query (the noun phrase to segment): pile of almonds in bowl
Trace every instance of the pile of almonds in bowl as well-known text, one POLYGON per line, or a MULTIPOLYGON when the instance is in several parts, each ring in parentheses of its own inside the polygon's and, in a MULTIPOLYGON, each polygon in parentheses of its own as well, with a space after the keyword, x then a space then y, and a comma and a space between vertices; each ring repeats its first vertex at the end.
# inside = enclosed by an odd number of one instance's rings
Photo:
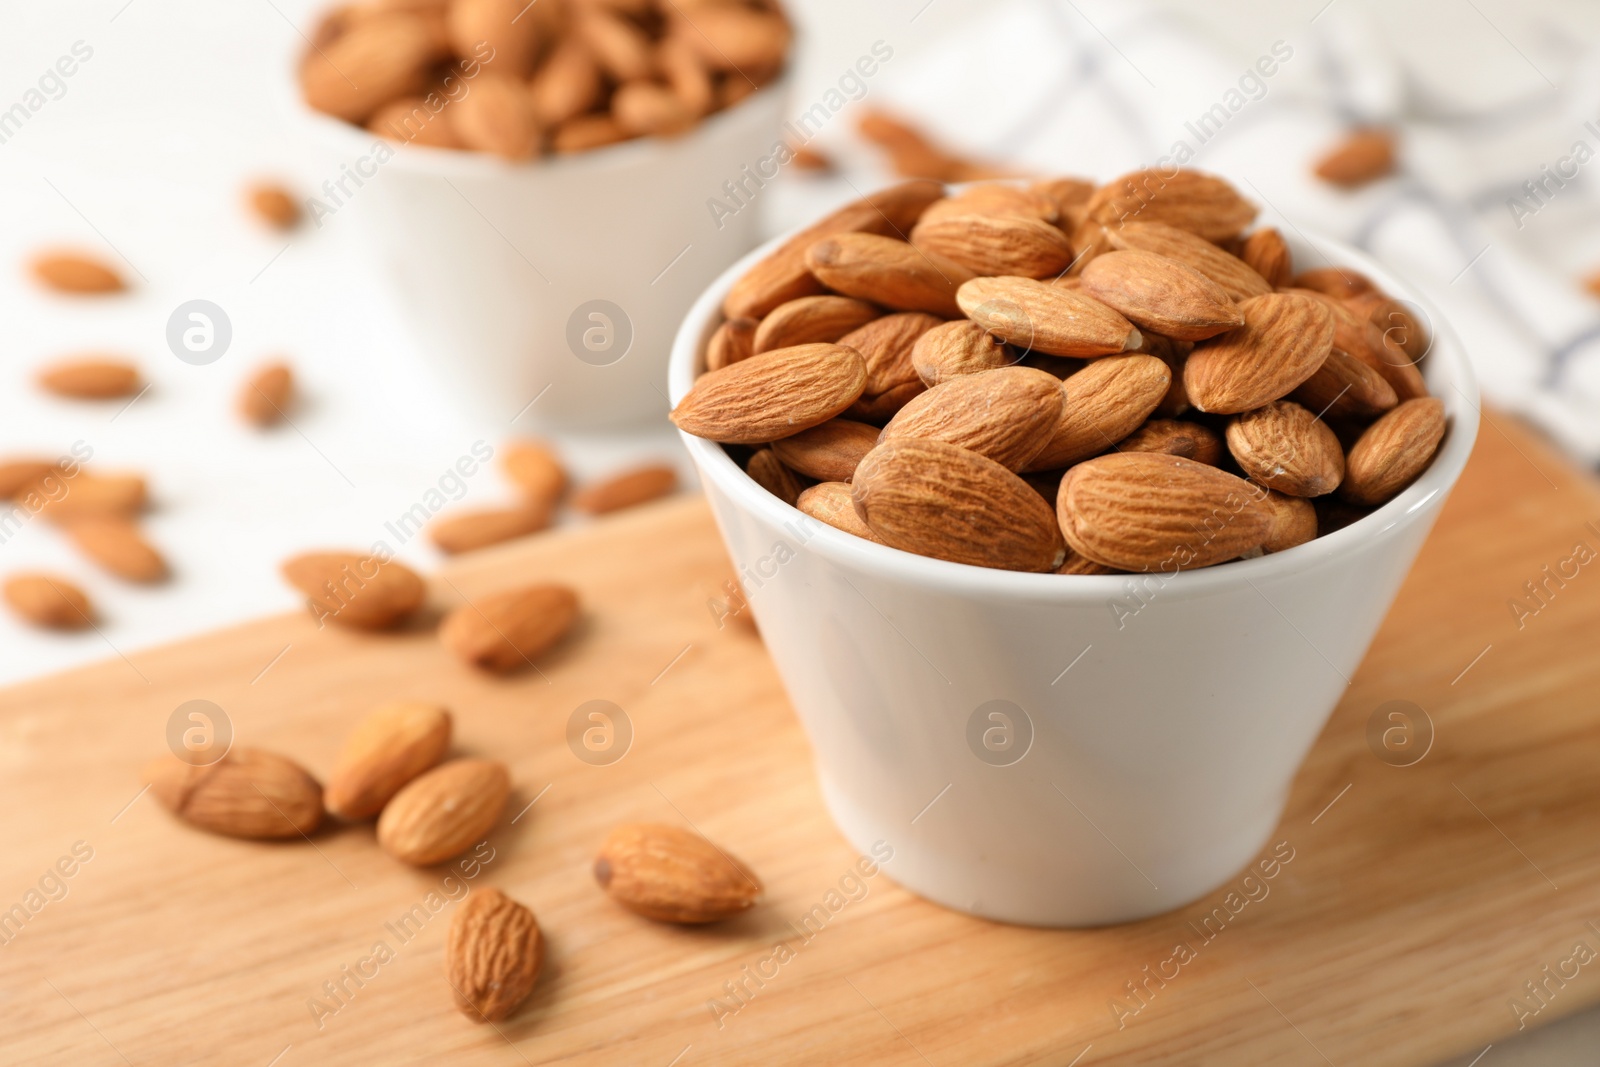
POLYGON ((642 136, 670 136, 683 133, 708 116, 734 105, 776 78, 784 67, 792 32, 782 10, 770 0, 430 0, 363 0, 329 12, 314 34, 299 73, 302 96, 313 109, 364 127, 388 139, 431 147, 484 151, 512 160, 584 151, 642 136))
POLYGON ((1296 272, 1287 243, 1274 228, 1250 229, 1258 211, 1226 181, 1182 170, 1134 172, 1101 187, 1078 179, 972 185, 949 193, 938 181, 912 180, 847 205, 788 239, 735 282, 723 302, 724 320, 707 342, 703 371, 671 415, 683 432, 722 443, 754 481, 809 516, 873 542, 953 562, 1022 571, 1092 574, 1190 569, 1285 550, 1342 527, 1396 496, 1429 466, 1447 430, 1444 404, 1429 394, 1418 366, 1430 341, 1413 312, 1356 271, 1334 265, 1296 272))

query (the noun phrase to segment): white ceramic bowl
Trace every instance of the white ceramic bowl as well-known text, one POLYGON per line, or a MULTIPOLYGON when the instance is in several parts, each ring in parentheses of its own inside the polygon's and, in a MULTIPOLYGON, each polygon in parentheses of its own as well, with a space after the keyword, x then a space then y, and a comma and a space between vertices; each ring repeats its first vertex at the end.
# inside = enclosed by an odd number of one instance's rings
MULTIPOLYGON (((1425 369, 1430 388, 1447 406, 1451 426, 1436 459, 1419 480, 1374 513, 1341 530, 1278 554, 1187 572, 1145 586, 1144 577, 1033 575, 950 563, 879 546, 809 519, 752 482, 716 443, 684 435, 766 643, 812 743, 824 799, 843 834, 863 853, 884 841, 894 852, 884 868, 902 885, 936 902, 994 919, 1038 925, 1094 925, 1137 919, 1179 907, 1217 888, 1258 855, 1282 814, 1292 777, 1341 697, 1470 452, 1478 425, 1476 383, 1459 342, 1430 308, 1435 341, 1425 369)), ((726 272, 696 303, 676 338, 669 375, 674 403, 691 388, 729 285, 767 250, 759 250, 726 272)), ((1398 298, 1417 297, 1371 259, 1335 241, 1315 241, 1329 261, 1361 270, 1398 298)), ((1298 262, 1324 262, 1303 245, 1293 248, 1298 262)))
POLYGON ((714 196, 728 202, 722 186, 771 153, 780 135, 787 83, 782 79, 675 139, 639 139, 570 156, 514 164, 486 154, 390 144, 393 158, 375 161, 380 138, 358 127, 309 109, 292 89, 290 108, 309 140, 320 146, 328 179, 338 182, 349 168, 362 172, 344 184, 349 193, 310 191, 335 211, 317 221, 332 226, 352 206, 381 269, 397 288, 398 302, 438 379, 468 417, 504 424, 526 410, 531 420, 555 426, 580 427, 638 423, 666 412, 665 367, 674 332, 691 302, 720 271, 759 241, 759 199, 717 222, 706 203, 714 196))

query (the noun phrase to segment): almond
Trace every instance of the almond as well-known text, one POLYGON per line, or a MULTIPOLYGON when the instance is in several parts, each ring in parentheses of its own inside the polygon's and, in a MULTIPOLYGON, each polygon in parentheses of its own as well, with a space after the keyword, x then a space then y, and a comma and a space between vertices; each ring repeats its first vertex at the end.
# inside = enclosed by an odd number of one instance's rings
POLYGON ((713 334, 707 345, 704 368, 709 371, 718 370, 738 362, 754 354, 754 338, 760 324, 757 320, 749 318, 737 318, 724 321, 713 334))
POLYGON ((591 515, 600 515, 645 503, 670 494, 678 487, 678 476, 675 467, 659 464, 650 464, 614 474, 604 479, 588 484, 573 494, 571 504, 575 510, 591 515))
POLYGON ((0 500, 15 500, 47 478, 54 476, 59 479, 70 477, 60 464, 47 460, 35 459, 0 460, 0 500))
POLYGON ((412 866, 425 867, 446 861, 485 839, 498 820, 510 795, 510 779, 506 766, 497 760, 464 758, 448 761, 407 782, 384 806, 377 822, 377 838, 381 847, 393 857, 412 866))
POLYGON ((1209 566, 1262 547, 1273 529, 1274 513, 1261 502, 1267 491, 1203 463, 1157 453, 1115 453, 1083 462, 1068 470, 1059 490, 1057 511, 1062 533, 1073 550, 1104 565, 1128 571, 1173 573, 1180 569, 1209 566))
POLYGON ((307 54, 299 75, 305 101, 315 109, 353 123, 362 123, 383 104, 399 96, 423 89, 429 65, 441 55, 440 42, 425 19, 400 12, 363 20, 321 48, 307 54))
POLYGON ((1390 131, 1378 129, 1355 130, 1318 160, 1314 167, 1314 174, 1323 180, 1344 188, 1354 188, 1374 181, 1393 173, 1396 164, 1395 137, 1390 131))
POLYGON ((1081 274, 1081 292, 1111 307, 1137 326, 1171 338, 1196 342, 1244 324, 1244 317, 1226 292, 1203 274, 1175 260, 1144 251, 1112 251, 1096 257, 1081 274))
POLYGON ((879 441, 883 443, 905 439, 935 440, 957 445, 988 458, 1013 471, 1022 470, 1049 442, 1062 417, 1065 396, 1060 382, 1048 373, 1025 367, 1012 367, 957 377, 914 398, 886 424, 879 441))
POLYGON ((1160 222, 1130 222, 1106 232, 1109 245, 1120 250, 1138 250, 1153 253, 1182 263, 1208 277, 1237 301, 1271 292, 1274 287, 1249 263, 1228 253, 1211 242, 1188 231, 1160 222))
POLYGON ((1253 480, 1280 493, 1301 497, 1321 496, 1337 488, 1345 473, 1345 457, 1339 442, 1332 430, 1311 411, 1292 401, 1276 401, 1234 418, 1225 432, 1229 450, 1244 473, 1253 480))
POLYGON ((929 205, 944 196, 944 186, 936 181, 914 180, 893 186, 844 206, 796 234, 740 278, 730 289, 723 306, 727 318, 761 318, 786 301, 823 292, 822 283, 808 270, 805 259, 808 248, 831 235, 854 232, 903 234, 911 229, 929 205))
POLYGON ((1151 419, 1115 446, 1118 452, 1156 452, 1183 457, 1212 466, 1219 466, 1222 457, 1223 447, 1222 439, 1209 428, 1198 423, 1168 419, 1151 419))
POLYGON ((457 1008, 476 1022, 497 1022, 510 1016, 530 994, 539 976, 543 957, 543 939, 535 914, 494 887, 485 887, 469 894, 452 917, 445 949, 447 982, 451 985, 457 1008))
POLYGON ((163 557, 143 536, 136 523, 122 516, 98 516, 74 520, 67 525, 66 531, 80 551, 113 574, 130 581, 146 583, 160 581, 168 575, 168 567, 163 557))
POLYGON ((479 60, 486 69, 515 78, 526 78, 532 71, 541 42, 537 38, 536 19, 521 16, 528 6, 521 0, 452 0, 446 9, 448 34, 455 51, 462 56, 487 54, 488 58, 479 60))
POLYGON ((323 794, 324 804, 329 812, 348 821, 374 817, 403 786, 440 762, 449 746, 452 724, 450 712, 436 705, 412 702, 386 705, 373 711, 359 724, 346 741, 323 794))
POLYGON ((836 418, 795 435, 772 442, 772 451, 783 464, 805 476, 827 482, 849 482, 862 458, 877 444, 880 432, 877 427, 841 418, 836 418))
POLYGON ((1315 539, 1318 534, 1318 520, 1316 508, 1309 499, 1270 491, 1263 503, 1272 513, 1273 523, 1261 549, 1266 553, 1275 553, 1315 539))
POLYGON ((1114 568, 1103 565, 1087 558, 1074 551, 1069 546, 1064 560, 1054 573, 1061 574, 1098 575, 1124 573, 1114 568))
POLYGON ((911 244, 954 261, 978 275, 1006 275, 1039 278, 1055 277, 1072 263, 1073 249, 1065 234, 1055 226, 1037 219, 999 216, 967 215, 924 220, 910 233, 911 244))
POLYGON ((234 748, 217 761, 203 766, 194 766, 168 754, 146 766, 143 779, 158 802, 187 823, 214 833, 250 839, 278 839, 304 836, 315 830, 323 819, 322 790, 316 780, 293 760, 259 749, 234 748))
POLYGON ((632 912, 657 921, 693 924, 716 922, 752 908, 764 890, 759 879, 745 864, 697 833, 669 825, 631 824, 617 827, 606 838, 592 868, 597 882, 614 900, 632 912))
POLYGON ((522 83, 509 76, 485 70, 475 80, 470 91, 451 104, 447 114, 453 131, 467 147, 488 152, 509 160, 530 159, 539 152, 541 135, 532 100, 522 83))
POLYGON ((847 233, 821 239, 806 250, 805 263, 810 272, 829 289, 900 311, 923 311, 951 318, 961 314, 956 302, 956 290, 975 275, 965 267, 940 255, 919 250, 901 240, 868 233, 847 233))
POLYGON ((842 482, 823 482, 806 489, 800 493, 795 506, 803 513, 835 528, 876 543, 882 543, 856 512, 850 484, 842 482))
POLYGON ((131 516, 141 511, 147 503, 148 493, 145 481, 141 476, 128 474, 93 474, 82 470, 66 482, 50 477, 32 487, 29 494, 40 513, 52 521, 67 522, 94 516, 131 516))
POLYGON ((518 507, 471 510, 441 517, 429 526, 428 533, 434 544, 446 553, 454 554, 476 550, 542 531, 550 525, 551 514, 548 508, 530 503, 518 507))
POLYGON ((1394 407, 1399 402, 1394 390, 1377 371, 1335 347, 1312 376, 1290 393, 1292 399, 1316 412, 1319 416, 1340 420, 1349 419, 1368 420, 1394 407))
POLYGON ((87 357, 57 362, 43 369, 38 376, 39 386, 58 396, 79 399, 108 399, 125 397, 137 393, 141 387, 139 371, 133 365, 121 360, 87 357))
POLYGON ((928 330, 916 340, 911 353, 912 368, 923 383, 931 387, 958 376, 1014 365, 1020 357, 1016 351, 990 334, 978 323, 963 319, 938 325, 928 330))
POLYGON ((751 354, 812 343, 837 343, 846 335, 878 318, 882 313, 877 307, 865 301, 834 295, 822 295, 799 298, 784 303, 767 315, 755 331, 751 354))
POLYGON ((1286 243, 1278 229, 1265 227, 1252 232, 1244 241, 1238 256, 1274 289, 1288 286, 1292 277, 1292 258, 1286 243))
POLYGON ((654 55, 649 38, 629 19, 613 14, 596 4, 582 4, 577 11, 574 26, 577 35, 595 57, 602 69, 617 83, 650 77, 654 70, 654 55))
POLYGON ((538 584, 491 595, 453 609, 439 625, 439 637, 443 645, 466 663, 503 674, 531 664, 569 632, 578 616, 579 602, 573 590, 559 584, 538 584))
POLYGON ((467 147, 453 129, 442 107, 430 107, 428 99, 420 96, 405 96, 379 108, 366 124, 367 129, 381 137, 407 144, 446 149, 463 149, 467 147))
POLYGON ((915 344, 928 331, 944 323, 936 316, 921 312, 906 312, 875 319, 841 337, 838 344, 859 353, 866 363, 867 378, 863 393, 865 397, 876 397, 899 387, 921 384, 911 359, 915 344))
POLYGON ((1378 293, 1370 293, 1351 298, 1343 304, 1354 317, 1363 320, 1367 344, 1346 349, 1351 354, 1379 372, 1396 392, 1398 399, 1405 400, 1427 395, 1426 383, 1416 365, 1427 353, 1430 343, 1425 331, 1405 306, 1378 293))
POLYGON ((274 363, 258 369, 246 382, 238 397, 237 406, 240 415, 249 423, 264 428, 283 420, 293 400, 294 382, 291 369, 284 363, 274 363))
POLYGON ((531 506, 552 511, 567 490, 568 476, 553 448, 544 442, 533 440, 512 440, 503 447, 502 466, 506 475, 518 488, 531 506))
POLYGON ((581 40, 573 35, 563 39, 543 64, 538 68, 529 84, 529 92, 536 119, 543 127, 555 127, 589 111, 600 102, 604 89, 603 78, 593 54, 581 40))
POLYGON ((96 613, 86 595, 74 584, 61 577, 39 573, 25 573, 11 576, 4 583, 3 594, 6 601, 20 618, 38 627, 60 630, 81 630, 93 626, 96 613))
POLYGON ((715 88, 705 64, 683 38, 670 36, 660 41, 656 50, 656 64, 671 91, 692 116, 703 116, 716 106, 715 88))
POLYGON ((1028 187, 1028 191, 1044 196, 1054 203, 1059 213, 1059 226, 1065 231, 1071 232, 1086 216, 1088 203, 1096 188, 1096 184, 1085 179, 1067 177, 1036 181, 1028 187))
POLYGON ((559 124, 550 136, 551 150, 559 155, 583 152, 627 140, 628 136, 620 127, 609 113, 581 115, 559 124))
POLYGON ((1124 316, 1095 299, 1032 279, 1016 277, 978 278, 961 286, 957 296, 962 312, 992 334, 1015 347, 1054 355, 1091 357, 1125 351, 1140 345, 1140 333, 1124 316))
POLYGON ((931 206, 923 216, 925 221, 937 221, 950 218, 975 215, 1031 219, 1051 224, 1060 221, 1059 207, 1050 195, 1036 188, 1027 188, 1001 183, 984 183, 966 187, 958 193, 931 206))
POLYGON ((770 447, 763 447, 754 453, 746 465, 746 472, 752 480, 791 507, 795 504, 802 488, 801 483, 793 471, 786 467, 770 447))
POLYGON ((375 630, 394 626, 421 606, 425 595, 425 588, 421 578, 409 568, 395 560, 384 561, 376 556, 341 552, 304 553, 287 561, 282 568, 284 578, 308 598, 308 606, 320 624, 326 619, 351 628, 375 630))
POLYGON ((627 83, 617 88, 611 101, 612 113, 617 123, 625 132, 640 136, 672 136, 682 133, 695 124, 697 115, 685 102, 668 87, 652 81, 640 80, 627 83))
POLYGON ((924 391, 925 387, 920 380, 915 379, 892 387, 877 395, 864 395, 845 412, 853 419, 881 427, 912 399, 924 391))
POLYGON ((1376 288, 1370 279, 1356 271, 1335 266, 1306 270, 1292 278, 1292 287, 1313 290, 1342 301, 1376 292, 1376 288))
POLYGON ((1431 396, 1402 402, 1369 426, 1350 450, 1346 462, 1346 476, 1340 487, 1340 497, 1348 502, 1365 506, 1377 506, 1390 500, 1410 484, 1429 466, 1445 434, 1446 420, 1443 402, 1431 396))
POLYGON ((1228 414, 1246 412, 1282 397, 1312 376, 1332 351, 1335 326, 1332 311, 1310 295, 1272 293, 1250 298, 1239 305, 1246 318, 1245 325, 1196 346, 1185 363, 1184 384, 1191 402, 1201 411, 1228 414))
POLYGON ((838 416, 861 396, 867 380, 866 363, 858 352, 838 345, 813 344, 763 353, 718 370, 705 372, 671 413, 671 419, 683 432, 724 443, 759 444, 787 437, 838 416))
POLYGON ((1256 217, 1257 210, 1226 181, 1197 171, 1179 170, 1167 175, 1158 167, 1127 174, 1096 190, 1087 206, 1087 217, 1110 228, 1130 221, 1166 223, 1212 241, 1226 240, 1242 232, 1256 217))
POLYGON ((34 278, 47 287, 63 293, 84 294, 99 294, 122 291, 126 288, 119 272, 98 258, 83 253, 64 251, 45 251, 34 257, 30 265, 34 278))
POLYGON ((300 207, 294 196, 281 186, 270 183, 257 183, 246 189, 246 203, 253 214, 264 223, 279 230, 291 230, 300 222, 302 215, 300 207))
POLYGON ((1096 360, 1061 383, 1065 398, 1063 413, 1047 444, 1028 465, 1029 470, 1047 470, 1065 467, 1113 447, 1144 423, 1168 391, 1171 373, 1164 361, 1149 355, 1125 355, 1096 360))
POLYGON ((882 443, 864 458, 855 475, 852 491, 859 515, 882 542, 902 550, 959 563, 1026 571, 1050 571, 1060 564, 1064 546, 1048 505, 1021 478, 996 462, 967 449, 940 441, 906 439, 882 443))
POLYGON ((673 35, 683 40, 709 68, 741 76, 744 71, 771 71, 781 67, 790 42, 791 33, 787 22, 777 14, 738 4, 712 4, 700 6, 687 15, 680 8, 672 7, 679 23, 673 28, 673 35))

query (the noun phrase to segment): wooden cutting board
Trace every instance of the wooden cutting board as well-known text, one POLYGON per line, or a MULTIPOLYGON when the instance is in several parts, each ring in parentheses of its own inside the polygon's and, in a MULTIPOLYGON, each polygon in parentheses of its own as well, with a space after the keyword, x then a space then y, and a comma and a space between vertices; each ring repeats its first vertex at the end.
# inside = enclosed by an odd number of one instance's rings
POLYGON ((475 674, 445 656, 426 625, 394 637, 319 631, 302 614, 265 620, 0 693, 0 809, 8 816, 0 866, 0 910, 20 904, 27 921, 0 932, 0 1061, 90 1064, 668 1064, 1426 1064, 1503 1040, 1520 1022, 1542 1023, 1600 1000, 1600 959, 1574 966, 1574 945, 1600 951, 1600 565, 1583 566, 1520 620, 1507 604, 1583 543, 1600 550, 1600 496, 1593 485, 1504 417, 1496 417, 1370 654, 1297 781, 1269 879, 1234 882, 1184 911, 1113 929, 1047 932, 978 921, 917 900, 881 875, 853 881, 854 856, 823 813, 804 738, 757 638, 712 618, 727 564, 703 500, 686 498, 458 561, 433 590, 441 607, 528 579, 560 579, 580 588, 588 611, 581 633, 532 672, 506 681, 475 674), (374 703, 403 698, 442 701, 456 711, 459 751, 507 759, 517 790, 475 874, 404 869, 377 849, 369 825, 327 830, 308 843, 258 844, 212 837, 178 824, 138 788, 141 762, 161 752, 172 709, 197 697, 222 706, 242 743, 278 750, 325 774, 347 729, 374 703), (626 819, 692 824, 752 864, 770 889, 764 905, 725 926, 688 930, 651 924, 613 906, 591 881, 590 859, 608 827, 626 819), (452 1009, 441 957, 454 894, 491 883, 534 907, 549 938, 545 973, 525 1009, 500 1026, 475 1025, 452 1009), (633 724, 632 749, 611 766, 582 763, 566 743, 569 716, 588 700, 614 701, 633 724), (1431 749, 1412 767, 1390 766, 1368 744, 1369 718, 1393 699, 1420 706, 1434 725, 1431 749), (792 924, 821 905, 823 920, 804 938, 792 924), (71 878, 48 876, 63 856, 71 878))

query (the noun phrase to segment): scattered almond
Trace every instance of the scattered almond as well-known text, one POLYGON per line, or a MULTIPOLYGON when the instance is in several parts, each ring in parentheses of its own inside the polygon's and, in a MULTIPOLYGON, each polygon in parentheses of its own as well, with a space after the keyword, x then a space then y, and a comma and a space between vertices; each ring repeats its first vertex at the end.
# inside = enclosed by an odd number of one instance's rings
POLYGON ((420 868, 445 862, 483 840, 498 820, 510 795, 510 779, 506 766, 497 760, 464 758, 448 761, 412 779, 400 788, 383 808, 377 823, 378 844, 395 859, 420 868))
POLYGON ((65 523, 88 517, 137 515, 146 506, 148 498, 146 482, 141 476, 130 474, 99 474, 81 470, 68 480, 48 476, 29 491, 37 495, 41 514, 52 521, 65 523))
POLYGON ((599 515, 649 502, 674 492, 679 484, 676 468, 666 465, 647 465, 616 474, 585 486, 573 494, 571 502, 573 508, 586 514, 599 515))
POLYGON ((4 583, 3 594, 7 603, 21 619, 38 627, 59 630, 81 630, 93 626, 96 614, 88 598, 76 585, 61 577, 39 573, 25 573, 11 576, 4 583))
POLYGON ((237 408, 241 416, 251 424, 261 428, 269 427, 286 418, 287 411, 292 406, 295 388, 292 371, 286 363, 272 363, 260 368, 247 380, 238 397, 237 408))
POLYGON ((135 522, 120 515, 79 518, 66 525, 66 532, 80 551, 113 574, 130 581, 145 583, 156 582, 168 577, 168 567, 162 555, 146 540, 135 522))
POLYGON ((446 944, 446 972, 458 1009, 476 1022, 497 1022, 510 1016, 525 1000, 536 984, 543 958, 543 938, 535 914, 494 887, 485 887, 469 894, 452 917, 446 944))
POLYGON ((569 587, 542 583, 487 596, 453 609, 440 624, 439 637, 444 646, 467 663, 501 674, 529 665, 566 635, 578 616, 578 597, 569 587))
POLYGON ((302 214, 299 204, 289 192, 281 186, 273 183, 257 183, 246 189, 246 202, 251 212, 264 223, 279 230, 293 229, 301 220, 302 214))
POLYGON ((42 388, 59 396, 77 399, 109 399, 125 397, 137 393, 141 387, 138 369, 126 361, 93 357, 84 357, 53 363, 39 372, 38 381, 42 388))
POLYGON ((259 749, 234 748, 214 763, 197 767, 168 754, 146 766, 143 778, 156 800, 178 817, 196 827, 216 833, 243 838, 274 839, 300 837, 315 831, 323 819, 322 790, 316 780, 293 760, 259 749))
POLYGON ((329 812, 348 821, 375 817, 403 786, 441 761, 450 744, 452 721, 448 711, 436 705, 412 702, 386 705, 370 713, 349 736, 324 790, 323 801, 329 812))
POLYGON ((1378 129, 1355 130, 1320 158, 1314 166, 1314 174, 1323 180, 1344 188, 1355 188, 1387 176, 1394 171, 1396 163, 1396 147, 1394 135, 1390 131, 1378 129))
POLYGON ((542 531, 550 525, 551 514, 548 508, 531 503, 515 507, 483 509, 460 512, 442 517, 428 527, 429 538, 443 551, 452 554, 472 551, 542 531))
POLYGON ((339 552, 324 552, 299 555, 282 564, 284 578, 307 597, 309 607, 319 624, 326 620, 357 629, 377 630, 392 627, 414 612, 422 604, 426 591, 423 581, 414 571, 395 560, 382 560, 376 556, 339 552))
POLYGON ((654 824, 630 824, 615 828, 604 842, 594 864, 595 880, 613 899, 629 910, 656 921, 695 924, 715 922, 752 908, 763 892, 762 883, 748 867, 701 835, 674 826, 654 824))
POLYGON ((531 440, 512 440, 503 447, 502 465, 506 475, 523 494, 531 506, 553 510, 565 493, 568 485, 568 476, 553 448, 543 442, 531 440))
POLYGON ((31 271, 38 282, 59 292, 77 294, 99 294, 122 291, 126 286, 119 272, 98 258, 83 253, 68 251, 48 251, 36 255, 31 262, 31 271))

